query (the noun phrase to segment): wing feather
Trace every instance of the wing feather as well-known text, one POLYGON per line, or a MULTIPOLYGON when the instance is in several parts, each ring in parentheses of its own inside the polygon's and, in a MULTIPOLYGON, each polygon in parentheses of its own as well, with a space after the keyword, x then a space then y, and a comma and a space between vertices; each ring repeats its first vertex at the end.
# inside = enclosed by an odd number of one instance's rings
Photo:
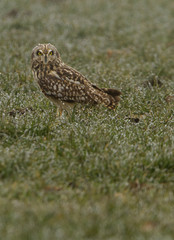
POLYGON ((56 72, 62 79, 67 78, 67 80, 82 84, 88 86, 92 86, 92 84, 86 77, 76 70, 71 67, 68 67, 70 66, 64 64, 64 65, 61 66, 61 68, 57 68, 56 71, 56 72))
POLYGON ((62 77, 55 72, 53 70, 51 73, 47 75, 41 85, 42 85, 42 89, 43 93, 47 96, 56 98, 62 101, 73 101, 79 103, 88 103, 95 104, 96 102, 93 98, 91 94, 91 89, 87 86, 84 84, 79 83, 81 82, 74 81, 70 79, 64 77, 60 78, 62 77))
POLYGON ((41 88, 44 94, 48 97, 52 97, 62 101, 73 101, 79 103, 83 103, 96 104, 96 103, 105 105, 105 106, 110 108, 114 108, 117 104, 114 98, 109 94, 102 89, 99 88, 94 85, 89 81, 81 74, 75 70, 70 68, 69 66, 64 65, 64 67, 58 68, 57 68, 55 72, 54 70, 50 71, 48 75, 45 76, 44 83, 42 81, 42 88, 41 88))

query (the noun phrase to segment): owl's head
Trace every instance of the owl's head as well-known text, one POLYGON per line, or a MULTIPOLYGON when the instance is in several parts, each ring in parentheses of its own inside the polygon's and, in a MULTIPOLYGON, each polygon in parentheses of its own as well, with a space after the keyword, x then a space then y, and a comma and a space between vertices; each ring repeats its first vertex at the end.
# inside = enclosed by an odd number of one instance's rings
POLYGON ((31 60, 34 61, 41 62, 46 65, 46 64, 55 60, 60 59, 60 55, 57 50, 55 46, 49 43, 47 44, 39 44, 35 47, 33 48, 31 56, 31 60))

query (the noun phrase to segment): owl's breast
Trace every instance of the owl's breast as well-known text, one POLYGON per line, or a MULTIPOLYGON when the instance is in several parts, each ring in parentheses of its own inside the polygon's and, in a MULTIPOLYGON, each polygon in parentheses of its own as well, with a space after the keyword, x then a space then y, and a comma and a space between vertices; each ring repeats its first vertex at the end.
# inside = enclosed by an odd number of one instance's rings
POLYGON ((32 70, 33 76, 35 81, 38 81, 38 76, 36 75, 38 75, 36 70, 32 70))

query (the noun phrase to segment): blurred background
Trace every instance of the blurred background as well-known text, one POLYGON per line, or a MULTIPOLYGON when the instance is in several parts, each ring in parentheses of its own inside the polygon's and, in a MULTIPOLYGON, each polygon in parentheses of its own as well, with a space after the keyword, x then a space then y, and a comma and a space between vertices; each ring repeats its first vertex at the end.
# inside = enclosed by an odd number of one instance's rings
MULTIPOLYGON (((17 0, 13 1, 5 0, 1 0, 0 7, 1 27, 0 25, 1 39, 1 70, 6 71, 11 69, 22 70, 24 62, 27 70, 32 48, 39 43, 49 42, 55 45, 58 49, 64 61, 74 66, 80 70, 83 68, 83 73, 91 77, 94 70, 114 72, 115 79, 122 77, 123 81, 127 71, 129 72, 129 79, 133 76, 135 82, 137 77, 143 77, 150 72, 158 75, 165 73, 165 77, 169 76, 173 76, 173 71, 170 66, 173 66, 171 53, 174 43, 174 30, 173 19, 174 3, 170 0, 162 1, 164 0, 144 0, 140 1, 134 0, 116 0, 85 0, 41 0, 33 1, 17 0), (103 67, 109 63, 109 69, 103 67), (167 61, 165 68, 162 64, 167 61)), ((107 73, 108 81, 113 77, 112 73, 107 73)))
POLYGON ((82 239, 133 240, 174 240, 174 162, 173 133, 174 73, 174 0, 7 0, 0 0, 0 240, 27 240, 70 239, 78 240, 82 239), (105 108, 93 108, 83 107, 70 118, 56 119, 56 107, 49 102, 35 85, 31 71, 30 62, 31 51, 36 44, 48 42, 54 44, 60 53, 62 60, 82 73, 92 82, 101 87, 113 87, 122 91, 121 101, 116 111, 110 111, 105 108))

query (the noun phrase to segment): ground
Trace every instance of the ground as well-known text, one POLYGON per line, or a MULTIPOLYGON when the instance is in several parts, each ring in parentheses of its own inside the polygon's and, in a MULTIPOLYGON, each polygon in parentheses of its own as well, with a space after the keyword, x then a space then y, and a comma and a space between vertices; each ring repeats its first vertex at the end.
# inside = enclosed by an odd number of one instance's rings
POLYGON ((25 240, 70 239, 143 240, 147 239, 158 240, 174 240, 174 137, 173 125, 174 89, 174 6, 173 0, 131 0, 118 1, 112 0, 42 0, 34 1, 18 0, 12 1, 0 0, 1 33, 0 50, 0 192, 0 235, 3 240, 25 240), (122 91, 122 100, 116 111, 109 110, 102 107, 98 108, 84 107, 75 110, 71 117, 56 118, 56 107, 45 98, 35 84, 31 73, 30 56, 32 49, 36 44, 50 42, 57 47, 64 61, 84 74, 92 82, 102 87, 114 87, 122 91))

